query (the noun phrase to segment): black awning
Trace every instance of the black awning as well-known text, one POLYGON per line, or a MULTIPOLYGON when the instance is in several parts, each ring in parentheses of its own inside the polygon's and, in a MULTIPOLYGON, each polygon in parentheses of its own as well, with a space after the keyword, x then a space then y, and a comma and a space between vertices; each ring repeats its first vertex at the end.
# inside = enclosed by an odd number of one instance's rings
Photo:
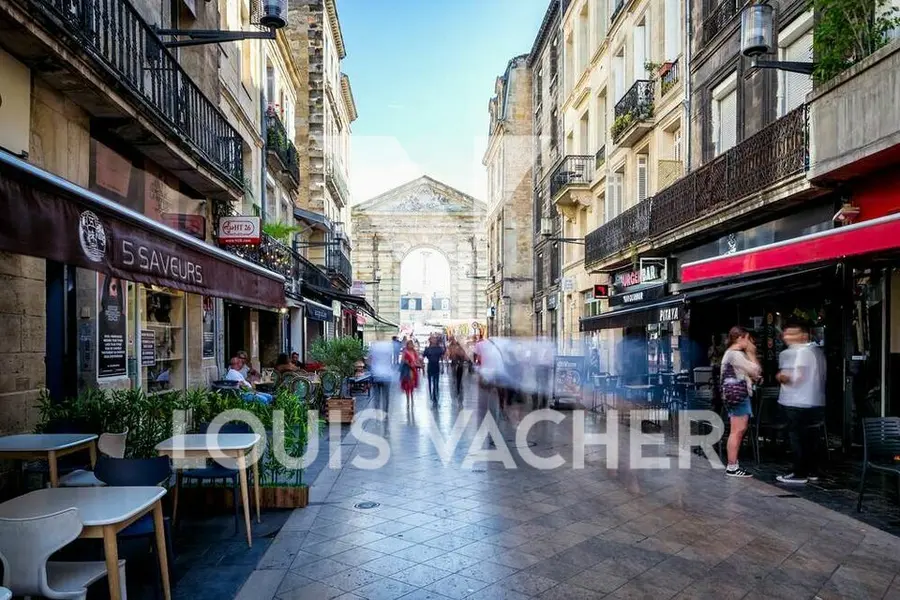
POLYGON ((736 299, 752 295, 756 297, 762 294, 769 293, 779 294, 797 291, 822 284, 822 276, 835 269, 835 265, 827 265, 810 269, 795 270, 773 274, 763 277, 749 277, 743 280, 731 278, 724 281, 718 281, 719 285, 683 285, 681 291, 688 302, 695 303, 736 299))
POLYGON ((270 307, 284 307, 284 277, 188 235, 4 152, 0 150, 0 210, 5 218, 0 224, 0 250, 33 256, 77 266, 135 282, 173 288, 192 293, 214 296, 233 301, 270 307))
POLYGON ((680 308, 684 303, 686 297, 679 295, 654 302, 637 305, 606 312, 594 317, 580 319, 580 330, 586 332, 635 326, 646 325, 653 323, 664 322, 679 320, 681 316, 680 308))
POLYGON ((359 310, 365 313, 377 321, 385 325, 399 329, 399 325, 378 315, 373 307, 370 305, 365 297, 354 295, 320 287, 304 282, 302 285, 304 290, 308 291, 315 295, 332 300, 338 300, 356 307, 359 310))

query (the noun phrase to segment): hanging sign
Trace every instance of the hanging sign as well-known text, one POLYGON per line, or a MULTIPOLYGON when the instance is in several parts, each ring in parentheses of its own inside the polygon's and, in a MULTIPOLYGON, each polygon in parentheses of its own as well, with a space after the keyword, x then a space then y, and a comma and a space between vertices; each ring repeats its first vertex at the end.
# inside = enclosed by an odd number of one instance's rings
POLYGON ((219 244, 241 244, 256 245, 260 243, 261 235, 261 231, 260 218, 255 216, 231 216, 227 217, 222 217, 219 222, 218 237, 219 244))
POLYGON ((125 290, 121 279, 97 272, 97 351, 98 355, 97 366, 97 379, 115 378, 127 376, 127 354, 126 350, 127 328, 127 303, 125 290))

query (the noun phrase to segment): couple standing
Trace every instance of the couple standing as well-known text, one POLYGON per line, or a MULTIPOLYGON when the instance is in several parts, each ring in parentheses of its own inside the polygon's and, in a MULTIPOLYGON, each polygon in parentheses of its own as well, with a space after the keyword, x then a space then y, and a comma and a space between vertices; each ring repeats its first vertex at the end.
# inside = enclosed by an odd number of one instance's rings
MULTIPOLYGON (((793 472, 778 476, 777 480, 782 483, 801 484, 818 479, 818 436, 815 425, 824 420, 826 362, 820 348, 810 341, 809 328, 802 322, 789 322, 783 329, 782 337, 787 347, 779 356, 779 371, 775 377, 780 385, 778 401, 786 418, 794 462, 793 472)), ((738 452, 752 415, 751 397, 754 383, 761 379, 762 371, 753 340, 744 328, 736 326, 730 330, 728 348, 723 357, 721 365, 722 397, 730 419, 730 432, 727 442, 727 458, 726 475, 733 477, 751 477, 738 463, 738 452)))

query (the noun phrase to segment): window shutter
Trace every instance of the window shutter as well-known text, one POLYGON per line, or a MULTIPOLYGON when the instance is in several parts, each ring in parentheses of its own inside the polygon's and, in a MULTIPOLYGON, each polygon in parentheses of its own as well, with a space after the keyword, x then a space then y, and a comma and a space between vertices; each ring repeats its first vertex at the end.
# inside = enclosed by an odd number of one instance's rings
POLYGON ((645 64, 647 60, 646 49, 646 29, 643 24, 634 28, 633 38, 634 52, 633 75, 633 81, 645 79, 646 73, 645 64))
POLYGON ((648 159, 647 155, 638 155, 637 158, 637 203, 641 202, 648 197, 648 159))
POLYGON ((731 148, 736 144, 737 132, 737 96, 736 91, 732 91, 716 103, 718 110, 718 116, 716 124, 717 136, 716 155, 721 154, 731 148))
MULTIPOLYGON (((780 83, 783 88, 780 117, 803 104, 808 93, 812 91, 812 76, 797 73, 783 72, 780 83)), ((784 61, 813 62, 813 31, 808 31, 783 50, 784 61)))
POLYGON ((678 161, 682 161, 682 134, 680 128, 674 132, 673 137, 673 156, 674 160, 678 161))
POLYGON ((680 0, 666 0, 665 9, 665 55, 664 59, 667 61, 673 61, 681 54, 681 19, 680 0))

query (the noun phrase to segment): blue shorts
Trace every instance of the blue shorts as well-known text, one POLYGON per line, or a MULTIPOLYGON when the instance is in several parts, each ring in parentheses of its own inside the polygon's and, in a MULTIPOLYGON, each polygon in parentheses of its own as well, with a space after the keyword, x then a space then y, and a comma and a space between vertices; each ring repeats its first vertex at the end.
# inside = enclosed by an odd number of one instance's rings
POLYGON ((727 407, 727 412, 730 417, 744 417, 742 416, 752 417, 752 407, 750 398, 748 395, 741 403, 727 407))

